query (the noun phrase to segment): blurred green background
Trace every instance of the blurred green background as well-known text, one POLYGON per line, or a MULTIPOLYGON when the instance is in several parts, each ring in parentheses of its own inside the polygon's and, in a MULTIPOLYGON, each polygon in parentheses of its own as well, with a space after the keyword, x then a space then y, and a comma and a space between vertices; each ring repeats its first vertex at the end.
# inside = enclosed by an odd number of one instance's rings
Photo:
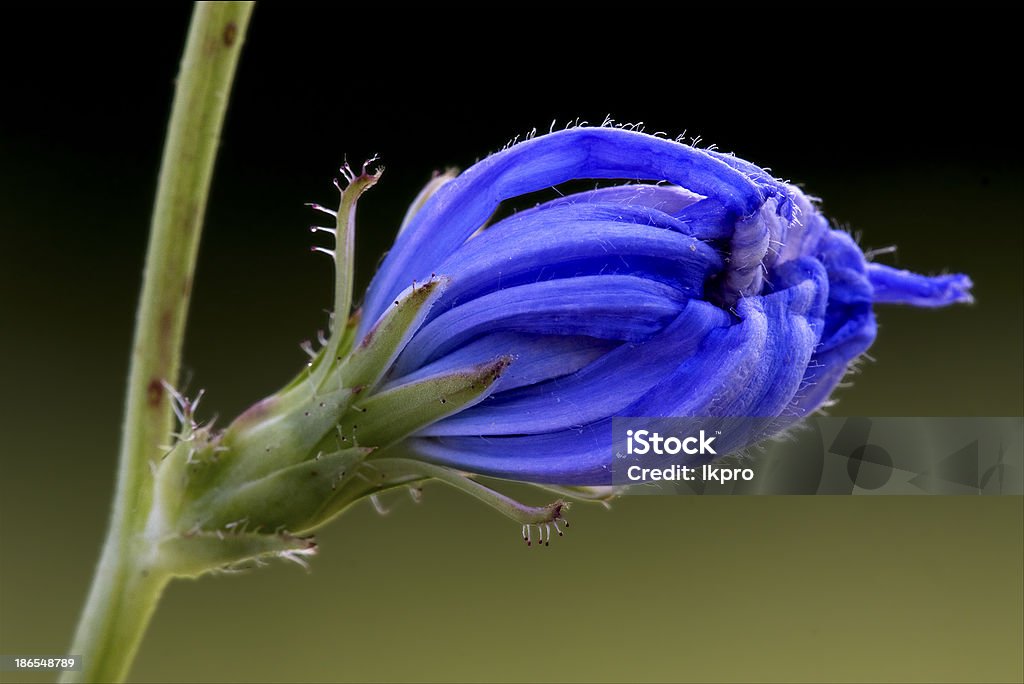
MULTIPOLYGON (((305 358, 297 344, 325 325, 332 274, 327 260, 309 253, 307 201, 335 202, 330 180, 345 154, 354 162, 379 152, 388 171, 360 206, 358 281, 364 286, 413 195, 435 168, 468 165, 518 133, 571 119, 645 121, 649 130, 685 130, 802 183, 835 220, 861 233, 865 247, 900 246, 890 262, 922 272, 963 271, 975 278, 977 305, 944 310, 879 309, 880 337, 853 388, 841 391, 834 415, 1022 415, 1024 174, 1008 76, 1013 61, 999 21, 959 18, 924 35, 889 18, 884 31, 850 19, 851 43, 786 17, 787 38, 763 47, 767 26, 742 27, 739 17, 701 19, 699 31, 651 16, 621 17, 584 32, 571 16, 513 17, 470 33, 446 29, 447 17, 405 17, 430 31, 402 35, 384 14, 267 6, 257 8, 231 105, 204 234, 185 357, 187 389, 206 388, 205 415, 228 419, 284 382, 305 358), (985 39, 969 53, 955 37, 967 33, 985 39)), ((576 505, 569 534, 545 549, 523 547, 517 525, 437 484, 418 506, 403 495, 387 499, 388 517, 361 505, 325 529, 310 574, 284 563, 244 575, 175 583, 163 599, 132 674, 139 681, 1021 681, 1024 677, 1024 504, 1020 497, 636 497, 616 502, 613 510, 576 505)), ((85 9, 11 14, 0 29, 5 92, 0 117, 0 369, 0 654, 59 654, 66 649, 98 555, 112 489, 131 330, 159 154, 189 8, 183 5, 142 10, 85 9)))

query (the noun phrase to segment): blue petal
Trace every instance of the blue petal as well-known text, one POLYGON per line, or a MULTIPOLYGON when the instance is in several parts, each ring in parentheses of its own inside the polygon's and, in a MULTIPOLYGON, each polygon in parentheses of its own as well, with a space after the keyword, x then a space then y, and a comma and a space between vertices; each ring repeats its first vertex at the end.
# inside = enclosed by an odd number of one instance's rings
POLYGON ((824 270, 814 260, 807 259, 786 265, 786 277, 799 283, 768 296, 745 298, 736 306, 742 322, 727 329, 713 331, 706 339, 699 352, 678 367, 664 381, 626 410, 624 415, 645 416, 775 416, 789 405, 800 386, 808 362, 818 340, 827 292, 824 270))
POLYGON ((750 400, 745 406, 732 409, 728 415, 760 416, 779 416, 778 420, 770 424, 764 437, 784 428, 807 413, 800 404, 800 393, 805 387, 806 372, 823 332, 830 288, 827 273, 818 260, 802 258, 779 266, 773 274, 773 283, 780 288, 776 293, 762 297, 761 301, 769 324, 768 354, 760 371, 759 383, 752 383, 750 400))
POLYGON ((762 191, 741 173, 706 152, 671 141, 634 132, 611 128, 578 128, 539 137, 507 149, 480 162, 440 189, 414 217, 400 236, 371 284, 365 302, 360 334, 378 317, 395 295, 412 280, 422 280, 432 272, 485 222, 502 201, 576 179, 626 179, 666 181, 719 202, 729 216, 739 217, 751 215, 763 202, 762 191))
POLYGON ((873 291, 874 302, 906 304, 924 307, 938 307, 956 303, 970 303, 974 301, 969 291, 973 284, 970 278, 963 274, 954 274, 930 277, 916 274, 906 270, 899 270, 884 265, 872 263, 867 266, 867 272, 873 291))
POLYGON ((747 161, 730 154, 709 150, 709 154, 720 160, 732 168, 742 173, 761 188, 767 197, 773 197, 777 199, 777 209, 779 216, 784 218, 788 222, 792 222, 797 216, 799 211, 796 200, 801 193, 791 185, 772 176, 769 171, 747 161))
POLYGON ((503 373, 500 380, 500 388, 505 391, 574 373, 618 346, 621 342, 581 336, 547 336, 518 333, 495 333, 480 338, 437 360, 404 376, 395 376, 381 391, 426 377, 447 373, 460 368, 473 366, 505 356, 513 358, 513 362, 503 373))
POLYGON ((829 296, 822 339, 816 354, 820 362, 832 363, 839 358, 846 359, 847 364, 869 347, 875 336, 875 325, 872 307, 873 291, 865 273, 866 264, 862 252, 850 236, 843 232, 832 230, 827 233, 819 243, 818 257, 828 274, 829 296), (839 354, 827 354, 837 350, 839 354))
POLYGON ((738 308, 741 321, 735 325, 715 330, 705 338, 697 353, 676 367, 668 370, 663 381, 625 410, 623 415, 644 416, 690 416, 729 415, 728 411, 741 402, 748 391, 748 383, 753 382, 766 350, 768 322, 756 297, 740 301, 738 308))
POLYGON ((823 404, 847 371, 851 363, 871 346, 878 332, 872 307, 872 289, 867 279, 863 254, 849 235, 839 231, 829 230, 817 241, 818 251, 816 256, 828 274, 828 296, 824 325, 820 341, 807 366, 799 393, 794 403, 794 410, 802 415, 808 414, 823 404))
POLYGON ((706 240, 717 240, 729 238, 734 232, 736 218, 725 205, 713 198, 708 198, 684 209, 674 216, 686 226, 684 233, 706 240))
POLYGON ((438 272, 451 278, 452 283, 430 313, 433 319, 459 303, 501 289, 541 280, 589 275, 644 275, 673 285, 690 296, 701 296, 705 279, 723 267, 720 256, 704 242, 666 229, 611 220, 609 216, 619 218, 628 210, 608 205, 589 205, 583 214, 570 206, 526 213, 502 221, 467 242, 439 267, 438 272))
POLYGON ((645 207, 666 215, 675 216, 687 208, 704 199, 704 197, 679 186, 667 184, 625 184, 576 193, 545 203, 549 207, 555 207, 567 204, 575 206, 590 204, 600 204, 631 208, 645 207))
POLYGON ((822 240, 832 231, 827 220, 816 209, 809 198, 801 193, 797 193, 791 198, 794 208, 794 221, 786 232, 784 238, 779 238, 783 244, 773 244, 773 248, 779 252, 778 261, 787 261, 803 256, 816 254, 822 240))
POLYGON ((607 420, 575 429, 537 435, 498 437, 462 437, 410 438, 403 444, 414 454, 425 460, 484 475, 531 482, 582 486, 610 484, 612 480, 610 465, 612 445, 611 421, 607 420))
POLYGON ((580 335, 612 340, 641 341, 655 334, 681 311, 685 303, 685 293, 664 284, 632 276, 587 276, 540 282, 504 289, 467 302, 440 315, 417 332, 396 363, 395 375, 400 376, 437 359, 481 335, 498 332, 520 332, 548 335, 580 335))
MULTIPOLYGON (((574 222, 599 221, 644 225, 652 227, 668 229, 687 234, 687 224, 674 215, 657 208, 639 204, 621 204, 596 200, 610 194, 608 190, 618 190, 623 187, 631 189, 654 186, 628 185, 604 189, 582 194, 591 195, 591 200, 579 200, 579 194, 574 194, 547 202, 514 214, 486 228, 482 234, 487 234, 503 224, 535 223, 546 220, 567 224, 574 222)), ((641 193, 638 198, 648 197, 646 193, 641 193)))
POLYGON ((706 302, 690 300, 681 314, 663 332, 642 343, 626 343, 570 376, 509 392, 505 385, 485 402, 426 428, 420 435, 486 435, 531 434, 555 431, 565 427, 589 423, 618 414, 664 378, 666 372, 694 353, 709 331, 730 325, 730 315, 706 302))

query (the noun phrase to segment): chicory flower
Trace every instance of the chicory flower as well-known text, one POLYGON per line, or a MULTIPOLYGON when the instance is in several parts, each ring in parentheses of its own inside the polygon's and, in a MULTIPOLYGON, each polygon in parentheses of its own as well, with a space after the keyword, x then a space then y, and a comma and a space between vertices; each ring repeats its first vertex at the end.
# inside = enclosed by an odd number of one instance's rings
POLYGON ((524 507, 471 479, 478 474, 536 483, 578 498, 599 498, 611 479, 613 417, 765 417, 772 431, 782 431, 824 404, 843 375, 876 338, 875 302, 935 306, 970 301, 970 279, 962 275, 927 277, 869 262, 851 236, 835 229, 799 189, 738 158, 633 131, 603 128, 577 128, 534 138, 490 156, 461 174, 437 177, 415 200, 358 313, 350 317, 356 201, 380 174, 348 171, 338 212, 315 206, 335 219, 334 227, 313 228, 335 234, 335 249, 316 247, 336 259, 335 310, 331 330, 304 370, 282 390, 258 403, 221 431, 194 423, 191 404, 180 398, 182 431, 156 473, 153 533, 167 565, 182 575, 262 555, 310 553, 310 542, 302 537, 356 501, 437 478, 478 497, 530 529, 564 521, 562 500, 541 508, 524 507), (503 203, 573 181, 614 181, 608 187, 569 193, 490 223, 503 203))
POLYGON ((874 302, 937 306, 970 300, 970 279, 960 274, 929 278, 869 262, 849 234, 834 229, 801 190, 738 158, 631 131, 613 128, 578 128, 536 138, 489 157, 435 192, 402 232, 367 292, 361 334, 407 283, 441 273, 451 281, 395 363, 385 387, 395 387, 500 356, 512 359, 508 370, 479 403, 419 430, 404 445, 419 457, 470 472, 541 483, 588 485, 610 483, 611 419, 615 416, 779 416, 772 429, 782 430, 822 405, 855 359, 868 349, 875 337, 874 302), (503 201, 570 181, 614 178, 628 183, 568 195, 505 218, 477 233, 503 201))

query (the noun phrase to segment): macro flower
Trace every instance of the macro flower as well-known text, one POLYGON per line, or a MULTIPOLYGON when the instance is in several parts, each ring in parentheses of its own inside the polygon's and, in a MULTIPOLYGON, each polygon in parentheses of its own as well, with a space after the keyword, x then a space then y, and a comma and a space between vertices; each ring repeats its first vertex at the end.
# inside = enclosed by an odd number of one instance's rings
POLYGON ((156 522, 169 568, 183 575, 270 553, 292 557, 312 552, 311 541, 296 535, 315 529, 356 501, 435 478, 465 490, 522 524, 528 543, 530 526, 561 532, 565 502, 532 509, 507 498, 472 479, 479 474, 532 483, 578 498, 602 498, 612 483, 612 420, 616 417, 758 417, 765 427, 735 448, 785 430, 826 403, 838 382, 876 337, 874 303, 900 303, 930 307, 970 301, 971 280, 962 274, 928 277, 870 262, 849 234, 835 229, 799 189, 736 157, 623 128, 576 128, 537 137, 494 154, 461 174, 437 176, 417 197, 358 310, 350 316, 356 202, 381 173, 343 169, 347 182, 338 211, 312 205, 334 219, 334 225, 312 229, 335 235, 334 249, 315 247, 336 261, 335 312, 329 333, 296 379, 219 430, 193 422, 193 405, 179 397, 182 432, 157 471, 156 522), (496 219, 504 203, 561 186, 558 197, 496 219))

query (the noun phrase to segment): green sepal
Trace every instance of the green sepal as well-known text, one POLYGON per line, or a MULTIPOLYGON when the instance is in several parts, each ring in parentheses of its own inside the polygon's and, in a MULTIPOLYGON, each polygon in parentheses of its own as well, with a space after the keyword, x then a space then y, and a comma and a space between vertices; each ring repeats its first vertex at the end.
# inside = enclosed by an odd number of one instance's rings
MULTIPOLYGON (((324 361, 326 347, 322 347, 308 362, 306 366, 283 387, 276 394, 285 394, 306 383, 311 381, 313 376, 324 361)), ((341 341, 336 351, 335 363, 339 357, 344 358, 351 350, 362 315, 362 310, 358 307, 349 317, 345 325, 341 341)))
POLYGON ((622 493, 623 488, 616 486, 562 486, 550 484, 536 484, 535 486, 555 493, 561 496, 581 501, 594 502, 600 503, 608 507, 610 502, 622 493))
POLYGON ((355 475, 359 465, 374 449, 370 448, 350 448, 330 453, 322 453, 310 459, 232 488, 217 488, 186 506, 179 519, 180 527, 208 530, 225 530, 240 523, 246 530, 268 532, 284 529, 294 532, 301 532, 316 528, 322 521, 318 516, 334 492, 355 475))
POLYGON ((357 476, 335 491, 322 512, 323 520, 328 521, 358 502, 392 490, 412 488, 417 489, 431 478, 421 473, 378 467, 376 461, 368 460, 360 465, 357 476))
POLYGON ((270 557, 284 558, 304 564, 303 558, 316 554, 317 546, 315 540, 309 537, 300 537, 284 532, 265 534, 246 532, 240 529, 224 532, 191 532, 174 534, 163 539, 158 543, 157 562, 160 568, 173 576, 196 577, 208 572, 220 569, 232 569, 248 562, 257 562, 270 557))
POLYGON ((247 482, 307 459, 321 450, 333 450, 337 447, 318 447, 334 430, 339 418, 350 406, 357 390, 346 388, 314 395, 310 386, 284 395, 275 395, 249 409, 226 429, 220 440, 220 447, 225 450, 220 459, 227 464, 225 484, 247 482))
POLYGON ((333 325, 328 343, 322 351, 324 362, 320 363, 313 375, 315 386, 321 387, 330 375, 336 360, 342 358, 341 348, 345 335, 347 317, 351 308, 354 270, 355 218, 358 198, 379 180, 382 169, 368 174, 365 163, 361 174, 356 176, 346 167, 342 169, 349 181, 348 185, 342 192, 340 206, 336 215, 334 260, 336 273, 335 282, 333 325))
MULTIPOLYGON (((389 451, 377 459, 368 461, 363 470, 374 473, 363 478, 373 483, 379 480, 381 484, 389 482, 403 483, 414 482, 421 478, 435 479, 466 493, 484 502, 500 513, 521 524, 544 524, 562 519, 564 513, 570 506, 569 502, 560 499, 543 506, 531 506, 525 505, 478 482, 470 475, 449 467, 393 455, 389 451)), ((401 446, 392 451, 401 453, 401 446)))
POLYGON ((511 362, 511 357, 503 356, 492 361, 398 386, 376 394, 364 401, 355 401, 338 428, 341 436, 355 444, 366 444, 384 448, 401 440, 419 429, 476 404, 490 394, 501 375, 511 362))
POLYGON ((337 381, 340 386, 369 390, 374 388, 421 325, 433 305, 449 284, 449 278, 433 276, 428 282, 407 288, 394 302, 350 353, 337 372, 337 381))

